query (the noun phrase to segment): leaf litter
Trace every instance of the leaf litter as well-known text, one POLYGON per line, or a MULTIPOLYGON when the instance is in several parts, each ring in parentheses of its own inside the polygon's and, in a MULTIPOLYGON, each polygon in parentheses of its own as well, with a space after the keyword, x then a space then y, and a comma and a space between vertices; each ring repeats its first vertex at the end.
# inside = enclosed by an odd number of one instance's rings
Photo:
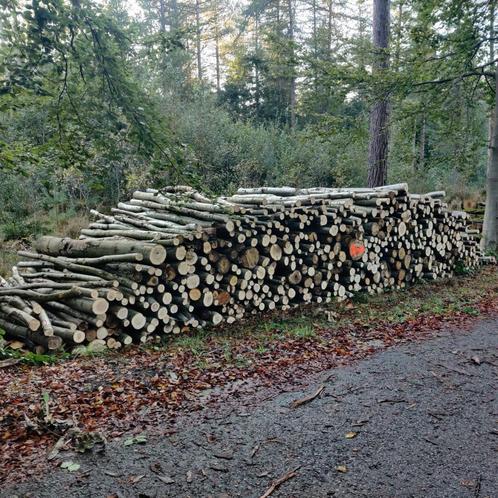
MULTIPOLYGON (((57 453, 66 449, 78 450, 103 449, 106 440, 126 436, 129 445, 146 443, 144 432, 149 428, 159 426, 187 411, 201 410, 205 404, 200 394, 208 390, 229 385, 235 381, 254 380, 275 385, 292 380, 292 368, 298 367, 302 374, 334 367, 354 359, 362 359, 379 349, 368 346, 374 341, 382 341, 385 347, 411 340, 432 336, 436 332, 456 324, 460 329, 477 318, 451 307, 445 314, 419 313, 399 322, 391 322, 383 318, 370 319, 375 305, 370 304, 363 310, 357 305, 352 309, 336 307, 345 321, 339 320, 331 327, 324 318, 323 325, 315 324, 315 334, 307 337, 276 334, 262 349, 260 336, 249 332, 228 342, 226 338, 213 336, 206 339, 201 363, 198 354, 187 347, 172 347, 158 351, 133 348, 121 353, 95 357, 81 357, 43 366, 16 364, 0 370, 0 467, 4 472, 0 476, 0 483, 25 479, 27 475, 39 474, 51 463, 46 459, 51 450, 55 450, 53 461, 57 464, 57 453)), ((472 288, 476 298, 473 304, 481 316, 498 313, 498 298, 495 293, 483 291, 479 294, 472 288)), ((380 400, 380 402, 397 402, 401 400, 380 400)), ((299 407, 304 400, 295 400, 299 407)), ((384 312, 385 302, 378 310, 384 312)), ((414 295, 422 290, 413 288, 414 295)), ((321 388, 313 394, 321 395, 321 388)))

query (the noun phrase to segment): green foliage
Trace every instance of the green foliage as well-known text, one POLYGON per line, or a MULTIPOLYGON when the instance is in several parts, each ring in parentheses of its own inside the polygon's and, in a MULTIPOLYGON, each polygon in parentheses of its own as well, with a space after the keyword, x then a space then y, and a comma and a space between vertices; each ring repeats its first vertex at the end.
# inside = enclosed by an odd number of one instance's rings
POLYGON ((478 316, 480 315, 480 311, 477 309, 471 306, 465 306, 463 307, 462 308, 462 312, 472 316, 478 316))
POLYGON ((25 239, 30 239, 44 232, 44 227, 42 223, 37 220, 29 221, 22 219, 19 220, 13 219, 10 221, 1 225, 0 226, 0 234, 5 241, 25 239))
POLYGON ((303 326, 292 327, 287 330, 288 334, 296 338, 303 338, 301 339, 311 338, 316 336, 316 333, 312 325, 305 325, 303 326))
POLYGON ((180 348, 190 352, 195 356, 201 355, 206 348, 206 339, 203 333, 199 332, 194 335, 185 335, 178 338, 174 340, 173 345, 180 348))
POLYGON ((456 275, 466 275, 470 273, 469 269, 465 266, 464 262, 459 260, 459 261, 456 262, 455 266, 454 271, 456 275))
MULTIPOLYGON (((69 353, 63 353, 59 355, 49 355, 39 354, 32 352, 25 352, 16 350, 9 348, 4 348, 0 347, 0 360, 11 359, 20 360, 20 363, 31 365, 48 365, 57 363, 61 360, 70 357, 69 353)), ((1 338, 4 332, 0 328, 0 336, 1 338)))
POLYGON ((365 185, 369 135, 369 108, 378 95, 388 95, 391 101, 388 181, 408 181, 413 192, 444 189, 459 197, 482 188, 487 158, 487 117, 494 95, 489 57, 491 3, 453 0, 392 0, 390 70, 380 75, 371 73, 370 8, 361 0, 351 2, 248 0, 235 4, 222 0, 200 1, 200 23, 195 12, 196 3, 185 0, 139 0, 140 15, 131 15, 128 1, 9 0, 0 5, 0 228, 5 239, 30 238, 42 231, 58 230, 62 218, 96 207, 105 210, 140 188, 185 182, 213 193, 232 192, 240 185, 283 184, 298 186, 361 186, 365 185), (198 79, 197 60, 201 60, 203 77, 198 79))
POLYGON ((139 435, 132 437, 126 439, 123 444, 125 446, 130 446, 136 444, 144 444, 147 442, 147 438, 145 434, 139 434, 139 435))

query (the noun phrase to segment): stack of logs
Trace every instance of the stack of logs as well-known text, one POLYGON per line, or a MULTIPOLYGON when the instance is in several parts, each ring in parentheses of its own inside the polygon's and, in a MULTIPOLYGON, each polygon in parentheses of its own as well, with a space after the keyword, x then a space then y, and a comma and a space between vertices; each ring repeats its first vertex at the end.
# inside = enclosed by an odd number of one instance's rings
POLYGON ((402 288, 419 279, 433 279, 451 276, 457 265, 472 269, 480 264, 480 255, 474 231, 470 230, 466 213, 448 211, 443 192, 415 195, 408 193, 406 183, 373 189, 340 189, 251 188, 239 189, 236 195, 211 200, 192 188, 184 186, 135 192, 131 200, 112 209, 109 216, 93 210, 96 221, 82 231, 79 240, 43 236, 34 245, 35 252, 19 252, 23 259, 13 270, 11 279, 0 281, 0 327, 12 338, 39 352, 86 347, 91 350, 116 349, 134 342, 146 343, 159 340, 163 334, 178 334, 195 328, 234 322, 249 312, 255 313, 307 303, 328 303, 335 298, 344 299, 359 291, 375 293, 402 288))

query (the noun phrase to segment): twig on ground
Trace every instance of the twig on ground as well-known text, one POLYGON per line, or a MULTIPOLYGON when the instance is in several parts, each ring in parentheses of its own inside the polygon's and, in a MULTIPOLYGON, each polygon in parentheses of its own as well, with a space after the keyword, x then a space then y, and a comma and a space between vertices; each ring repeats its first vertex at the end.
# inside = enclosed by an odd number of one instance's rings
POLYGON ((309 396, 299 399, 293 401, 291 405, 291 408, 296 408, 305 404, 312 401, 320 395, 324 389, 324 385, 321 385, 315 393, 309 396))
POLYGON ((477 480, 474 492, 474 498, 478 498, 480 494, 482 477, 480 474, 477 480))
POLYGON ((473 374, 463 370, 440 363, 441 364, 437 364, 437 366, 443 367, 451 371, 464 375, 469 376, 473 376, 473 374))
POLYGON ((6 368, 17 364, 21 362, 21 359, 11 358, 9 359, 7 359, 0 361, 0 368, 6 368))
POLYGON ((288 480, 296 476, 297 474, 297 470, 301 467, 299 466, 294 469, 281 476, 281 477, 275 480, 268 489, 260 498, 266 498, 270 496, 279 486, 288 480))
POLYGON ((278 438, 274 437, 275 438, 270 438, 260 442, 254 447, 251 453, 251 457, 252 459, 259 450, 262 444, 268 443, 271 442, 278 442, 278 438))
POLYGON ((337 399, 338 398, 345 395, 351 394, 358 391, 363 390, 369 387, 370 386, 357 386, 359 387, 349 389, 349 390, 338 393, 337 394, 331 393, 330 396, 337 399))

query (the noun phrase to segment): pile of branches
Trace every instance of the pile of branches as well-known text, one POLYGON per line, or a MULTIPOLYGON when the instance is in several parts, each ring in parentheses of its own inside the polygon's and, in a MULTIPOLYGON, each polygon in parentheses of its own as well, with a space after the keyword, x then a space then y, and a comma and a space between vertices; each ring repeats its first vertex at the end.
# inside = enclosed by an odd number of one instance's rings
POLYGON ((34 252, 21 251, 22 261, 13 269, 11 278, 0 281, 0 326, 6 333, 37 352, 78 349, 83 346, 92 350, 116 349, 131 343, 157 341, 165 334, 178 334, 195 328, 234 322, 247 314, 287 308, 304 303, 328 303, 335 299, 345 299, 360 291, 379 293, 389 289, 399 289, 419 279, 433 279, 452 276, 457 268, 474 269, 482 262, 475 231, 469 229, 467 214, 449 210, 444 201, 444 191, 410 196, 405 183, 373 189, 304 189, 267 187, 239 189, 236 195, 212 200, 190 187, 182 186, 135 192, 129 202, 121 203, 108 214, 92 211, 96 221, 81 231, 80 239, 41 237, 34 245, 34 252))

